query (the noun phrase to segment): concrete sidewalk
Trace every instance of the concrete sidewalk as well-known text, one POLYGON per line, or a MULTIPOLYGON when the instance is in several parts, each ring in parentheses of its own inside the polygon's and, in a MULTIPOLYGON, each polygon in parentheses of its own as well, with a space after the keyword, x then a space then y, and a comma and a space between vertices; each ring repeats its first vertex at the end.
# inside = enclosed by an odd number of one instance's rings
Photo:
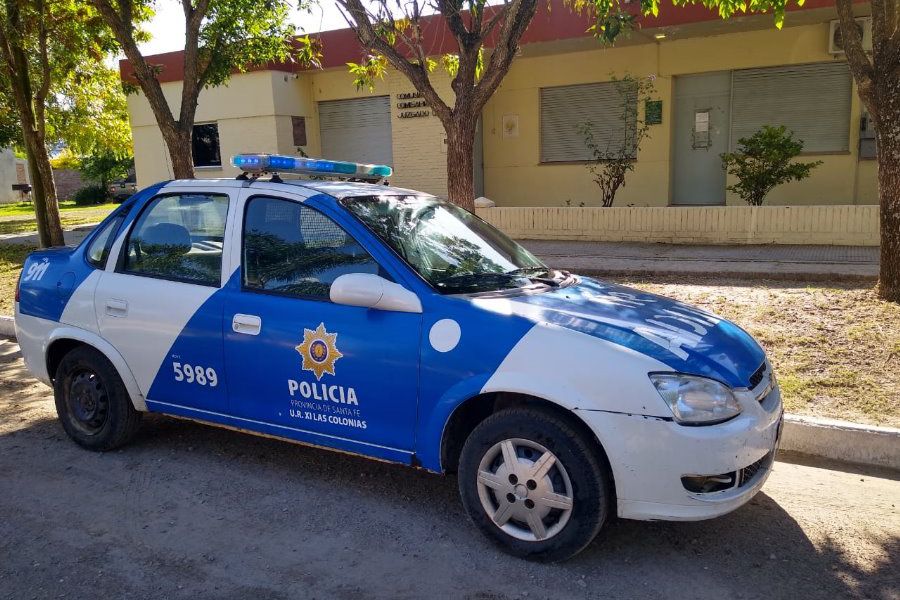
MULTIPOLYGON (((27 232, 25 233, 0 234, 0 244, 19 245, 29 245, 38 246, 38 232, 27 232)), ((97 223, 90 224, 80 225, 64 231, 64 237, 67 245, 76 245, 90 233, 97 223)))
POLYGON ((817 280, 873 280, 877 278, 879 265, 879 248, 862 246, 745 245, 738 246, 566 241, 520 240, 520 242, 550 266, 588 275, 660 275, 699 274, 736 277, 817 280))
MULTIPOLYGON (((732 277, 829 281, 835 280, 872 281, 877 280, 879 264, 879 247, 862 246, 750 245, 693 245, 648 243, 518 240, 550 266, 587 275, 695 275, 699 274, 732 277)), ((37 233, 0 235, 0 244, 21 244, 38 245, 37 233)), ((66 244, 76 245, 92 230, 95 224, 79 226, 65 232, 66 244)))

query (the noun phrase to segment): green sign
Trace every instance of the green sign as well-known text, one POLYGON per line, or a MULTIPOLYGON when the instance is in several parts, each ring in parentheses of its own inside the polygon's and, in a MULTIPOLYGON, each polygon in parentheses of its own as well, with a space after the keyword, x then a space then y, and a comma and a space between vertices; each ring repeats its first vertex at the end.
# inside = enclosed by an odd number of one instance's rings
POLYGON ((645 102, 645 121, 647 125, 656 125, 662 123, 662 100, 651 100, 647 99, 645 102))

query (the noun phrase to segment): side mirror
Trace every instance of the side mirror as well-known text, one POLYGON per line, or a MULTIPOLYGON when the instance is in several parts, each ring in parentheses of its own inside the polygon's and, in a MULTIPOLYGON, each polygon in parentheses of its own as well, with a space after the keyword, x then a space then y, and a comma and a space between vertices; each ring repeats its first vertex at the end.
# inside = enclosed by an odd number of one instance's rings
POLYGON ((357 306, 390 311, 414 313, 422 313, 421 303, 417 295, 398 284, 387 280, 377 275, 360 273, 343 274, 335 279, 330 288, 330 298, 333 303, 345 305, 357 306))

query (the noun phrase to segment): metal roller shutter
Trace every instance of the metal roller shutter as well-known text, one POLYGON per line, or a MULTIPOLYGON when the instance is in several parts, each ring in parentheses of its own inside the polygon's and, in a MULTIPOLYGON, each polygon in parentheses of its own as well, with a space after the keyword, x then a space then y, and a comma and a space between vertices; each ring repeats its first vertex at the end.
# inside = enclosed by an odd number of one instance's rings
MULTIPOLYGON (((598 83, 544 88, 540 89, 540 161, 546 162, 585 161, 593 158, 578 127, 589 120, 593 125, 596 141, 608 142, 612 148, 621 146, 625 138, 625 130, 623 100, 615 82, 598 83)), ((636 103, 636 92, 630 100, 636 103)))
POLYGON ((318 102, 322 152, 322 158, 367 163, 392 164, 392 135, 389 96, 329 101, 318 102))
POLYGON ((804 141, 804 153, 849 151, 850 108, 852 88, 850 73, 846 62, 835 62, 733 71, 732 84, 732 120, 730 142, 732 150, 736 147, 738 139, 751 136, 764 125, 776 126, 783 125, 794 132, 796 138, 804 141))

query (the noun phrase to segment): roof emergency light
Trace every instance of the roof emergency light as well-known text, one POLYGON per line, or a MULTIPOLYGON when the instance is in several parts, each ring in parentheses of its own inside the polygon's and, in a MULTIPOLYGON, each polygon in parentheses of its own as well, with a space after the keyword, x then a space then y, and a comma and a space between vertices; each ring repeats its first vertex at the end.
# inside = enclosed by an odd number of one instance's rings
POLYGON ((335 176, 348 178, 379 179, 390 177, 392 173, 392 167, 384 165, 376 165, 318 159, 269 154, 239 154, 232 157, 231 162, 233 166, 249 174, 276 173, 289 173, 324 176, 335 176))

